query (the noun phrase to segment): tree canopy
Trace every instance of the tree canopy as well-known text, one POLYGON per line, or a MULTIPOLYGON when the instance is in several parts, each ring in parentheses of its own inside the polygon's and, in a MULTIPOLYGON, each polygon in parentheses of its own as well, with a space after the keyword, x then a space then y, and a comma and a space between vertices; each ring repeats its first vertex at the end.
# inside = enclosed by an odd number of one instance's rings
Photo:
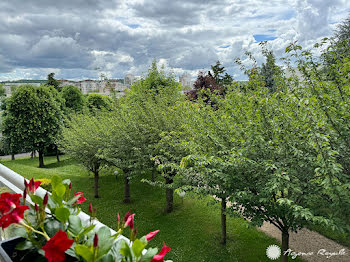
POLYGON ((24 85, 17 88, 10 98, 7 99, 4 119, 3 124, 3 133, 10 143, 10 148, 24 148, 31 151, 36 150, 39 152, 39 167, 44 167, 43 157, 44 148, 51 144, 54 144, 57 136, 60 130, 62 118, 61 101, 58 93, 54 88, 46 86, 35 87, 30 85, 24 85))
POLYGON ((61 91, 62 97, 65 101, 65 105, 68 110, 75 112, 81 112, 83 109, 85 105, 85 98, 81 92, 77 87, 73 86, 64 86, 61 91))

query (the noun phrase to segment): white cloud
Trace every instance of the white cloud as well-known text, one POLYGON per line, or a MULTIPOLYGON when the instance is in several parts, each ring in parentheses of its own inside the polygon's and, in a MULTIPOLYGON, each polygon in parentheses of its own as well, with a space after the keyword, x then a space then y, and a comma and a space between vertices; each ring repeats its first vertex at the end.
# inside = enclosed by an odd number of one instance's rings
POLYGON ((258 43, 254 40, 254 35, 259 35, 277 38, 268 43, 277 56, 282 56, 287 45, 297 39, 301 45, 309 47, 320 38, 331 35, 337 24, 350 14, 350 0, 252 0, 248 1, 238 0, 181 0, 177 1, 125 0, 100 0, 54 1, 50 4, 43 0, 34 1, 6 0, 0 2, 0 80, 23 77, 34 78, 46 78, 46 73, 56 69, 60 78, 97 78, 101 72, 110 77, 116 78, 128 73, 139 75, 146 72, 153 59, 161 59, 161 63, 178 75, 187 72, 196 77, 199 70, 206 71, 219 59, 230 73, 240 78, 242 74, 234 63, 236 56, 247 62, 244 52, 251 51, 260 63, 262 57, 258 43))

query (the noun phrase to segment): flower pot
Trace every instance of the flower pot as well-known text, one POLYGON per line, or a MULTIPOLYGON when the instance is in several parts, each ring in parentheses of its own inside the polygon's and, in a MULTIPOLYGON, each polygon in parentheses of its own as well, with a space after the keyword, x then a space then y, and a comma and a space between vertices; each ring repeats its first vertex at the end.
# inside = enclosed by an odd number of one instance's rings
MULTIPOLYGON (((0 242, 0 262, 47 262, 46 258, 35 251, 31 252, 27 250, 16 250, 16 245, 21 242, 25 240, 25 238, 21 237, 15 237, 10 239, 6 240, 0 242)), ((74 262, 78 261, 77 259, 67 254, 66 255, 66 262, 74 262)))
POLYGON ((47 259, 39 254, 35 252, 31 252, 27 250, 16 250, 16 245, 21 242, 25 240, 25 238, 21 237, 15 237, 10 239, 0 242, 0 260, 4 262, 24 262, 28 261, 35 262, 47 262, 47 259))
MULTIPOLYGON (((24 251, 17 251, 15 248, 17 244, 24 240, 24 238, 20 237, 16 237, 0 242, 0 255, 3 262, 20 261, 22 260, 17 260, 19 253, 21 253, 24 251)), ((20 256, 23 257, 23 255, 20 256)))

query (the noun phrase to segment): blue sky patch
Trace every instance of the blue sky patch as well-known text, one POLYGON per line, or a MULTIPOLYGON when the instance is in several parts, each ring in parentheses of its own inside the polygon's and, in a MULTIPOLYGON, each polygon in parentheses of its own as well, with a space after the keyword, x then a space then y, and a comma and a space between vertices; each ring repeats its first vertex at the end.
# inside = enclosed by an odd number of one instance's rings
POLYGON ((254 38, 256 42, 259 42, 266 41, 274 40, 278 37, 271 36, 269 35, 257 34, 252 36, 254 37, 254 38))
POLYGON ((138 24, 128 24, 127 26, 134 29, 138 28, 141 26, 138 24))
POLYGON ((223 46, 219 46, 219 48, 227 48, 231 46, 229 45, 221 45, 223 46))

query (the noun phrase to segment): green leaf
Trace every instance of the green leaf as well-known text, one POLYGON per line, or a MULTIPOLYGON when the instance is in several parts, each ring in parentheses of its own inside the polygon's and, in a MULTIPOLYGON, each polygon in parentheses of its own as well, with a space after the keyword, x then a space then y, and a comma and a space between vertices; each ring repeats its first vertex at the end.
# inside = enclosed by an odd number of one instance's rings
POLYGON ((96 261, 99 262, 109 262, 120 261, 118 260, 114 260, 114 257, 110 254, 108 254, 106 255, 96 261))
POLYGON ((67 205, 72 205, 79 199, 80 195, 76 195, 78 196, 75 196, 71 199, 68 201, 67 200, 67 205))
MULTIPOLYGON (((55 203, 56 203, 56 206, 60 206, 62 205, 63 198, 57 195, 56 192, 53 192, 51 196, 52 197, 50 197, 54 204, 55 203)), ((52 205, 51 203, 50 207, 54 208, 55 206, 55 205, 52 205)), ((50 205, 50 202, 49 203, 50 205)))
POLYGON ((144 236, 140 238, 140 240, 145 246, 149 243, 148 242, 145 236, 144 236))
POLYGON ((62 180, 61 177, 60 177, 56 175, 54 175, 53 177, 52 175, 51 181, 51 185, 53 189, 54 190, 58 185, 62 184, 62 180))
POLYGON ((95 225, 90 225, 90 226, 84 229, 80 234, 80 235, 84 235, 88 233, 95 228, 95 225))
POLYGON ((21 242, 16 245, 16 249, 19 250, 25 250, 29 249, 33 247, 33 243, 27 240, 26 240, 22 242, 21 242))
POLYGON ((105 226, 104 226, 100 228, 99 228, 97 232, 99 238, 99 242, 109 241, 111 236, 111 232, 109 228, 105 226))
POLYGON ((142 260, 143 262, 147 262, 151 261, 155 254, 156 255, 158 253, 158 249, 156 248, 151 248, 147 249, 147 252, 142 256, 142 260))
POLYGON ((121 261, 123 257, 120 251, 121 247, 121 245, 124 240, 117 240, 113 245, 110 251, 110 252, 114 258, 116 262, 117 261, 121 261))
POLYGON ((80 217, 74 215, 70 215, 68 221, 69 222, 68 229, 69 233, 75 237, 79 235, 83 230, 82 223, 80 217))
POLYGON ((122 240, 121 244, 120 253, 127 258, 129 258, 131 261, 132 257, 132 254, 129 246, 125 240, 122 240))
POLYGON ((60 207, 56 209, 55 214, 56 218, 60 221, 64 223, 69 219, 70 213, 68 209, 64 207, 60 207))
POLYGON ((93 261, 93 253, 92 249, 87 247, 83 245, 79 245, 81 244, 77 245, 76 245, 75 249, 76 253, 80 256, 85 260, 88 262, 93 261))
POLYGON ((138 239, 137 239, 133 242, 132 249, 132 250, 134 254, 136 257, 140 257, 142 254, 142 252, 146 245, 143 243, 138 239))
POLYGON ((31 199, 32 201, 40 206, 44 205, 43 204, 43 199, 40 197, 36 195, 31 195, 31 199))
POLYGON ((101 227, 98 231, 97 233, 99 238, 99 242, 98 247, 99 247, 98 251, 98 255, 97 257, 99 258, 108 253, 110 250, 113 244, 114 240, 112 239, 110 229, 106 227, 101 227))
POLYGON ((64 195, 66 191, 66 187, 62 184, 60 184, 56 186, 53 190, 53 192, 55 192, 58 197, 62 198, 64 195))
POLYGON ((54 236, 59 230, 60 229, 62 229, 62 225, 59 221, 52 219, 53 220, 49 220, 46 222, 45 223, 44 228, 45 226, 45 230, 50 237, 54 236))

